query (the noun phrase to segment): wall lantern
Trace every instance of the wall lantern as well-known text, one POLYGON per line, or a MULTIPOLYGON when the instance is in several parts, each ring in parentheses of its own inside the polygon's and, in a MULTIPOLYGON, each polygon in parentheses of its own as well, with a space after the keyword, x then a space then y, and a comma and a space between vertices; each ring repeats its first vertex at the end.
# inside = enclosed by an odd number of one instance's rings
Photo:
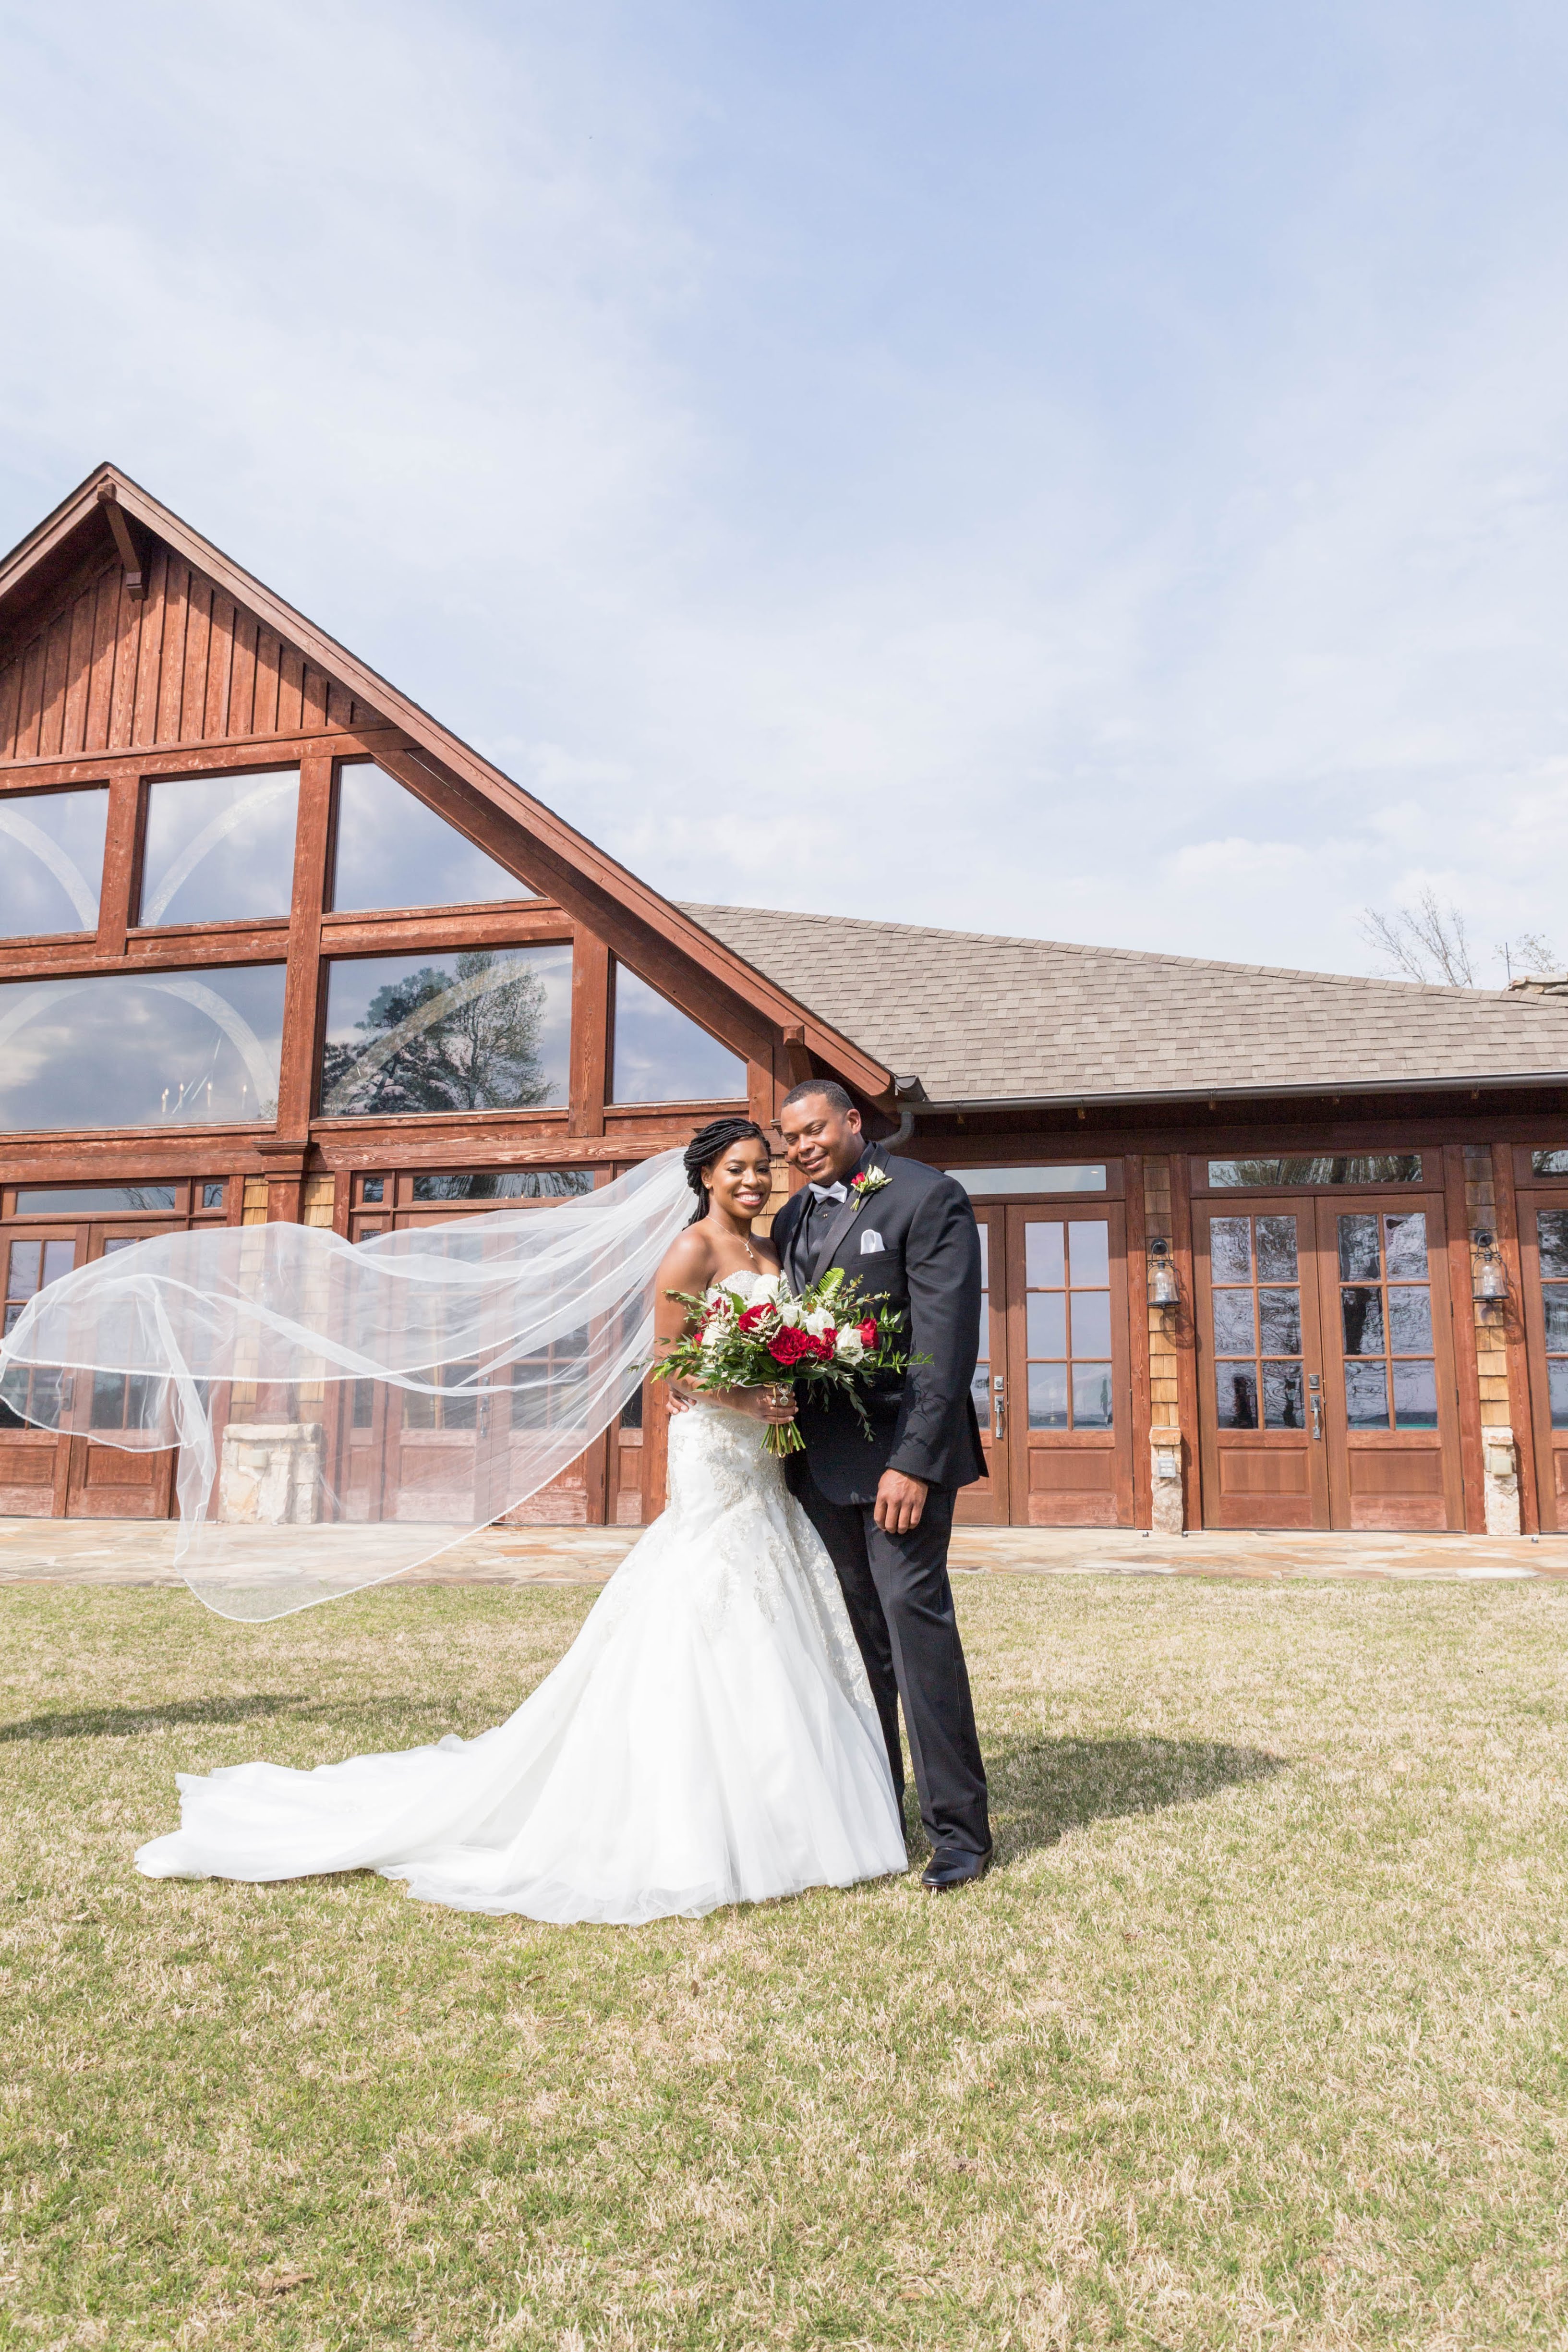
POLYGON ((1179 1303, 1179 1287, 1169 1239, 1156 1236, 1148 1243, 1147 1253, 1149 1270, 1149 1301, 1157 1307, 1174 1307, 1179 1303))
POLYGON ((1471 1240, 1476 1257, 1474 1268, 1473 1295, 1477 1303, 1494 1304, 1506 1300, 1509 1287, 1507 1267, 1494 1234, 1486 1228, 1472 1231, 1471 1240))

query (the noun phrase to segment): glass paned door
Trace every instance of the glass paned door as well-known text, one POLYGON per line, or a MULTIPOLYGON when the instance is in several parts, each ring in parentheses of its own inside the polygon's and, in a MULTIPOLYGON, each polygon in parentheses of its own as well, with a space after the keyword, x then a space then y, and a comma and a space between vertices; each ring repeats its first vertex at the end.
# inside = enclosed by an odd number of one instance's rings
MULTIPOLYGON (((86 1423, 93 1436, 70 1438, 65 1507, 68 1517, 160 1520, 170 1516, 176 1455, 173 1448, 151 1449, 114 1442, 149 1424, 158 1403, 152 1383, 137 1376, 101 1370, 76 1377, 92 1381, 86 1423)), ((162 1222, 144 1221, 128 1232, 95 1223, 86 1230, 85 1256, 89 1262, 130 1248, 158 1232, 176 1230, 186 1221, 178 1216, 162 1222)), ((77 1398, 78 1412, 83 1400, 78 1388, 77 1398)))
POLYGON ((1425 1192, 1414 1200, 1387 1195, 1317 1202, 1323 1328, 1333 1339, 1325 1376, 1333 1525, 1373 1531, 1436 1531, 1463 1527, 1457 1400, 1447 1281, 1442 1196, 1425 1192))
POLYGON ((1194 1212, 1205 1523, 1218 1528, 1327 1528, 1329 1495, 1312 1205, 1271 1205, 1266 1210, 1200 1208, 1194 1212))
POLYGON ((1007 1360, 1007 1213, 1004 1207, 979 1207, 976 1211, 982 1256, 982 1293, 978 1354, 971 1392, 988 1466, 988 1477, 959 1490, 955 1511, 959 1524, 1000 1526, 1009 1524, 1009 1454, 1007 1425, 1010 1408, 1007 1360))
MULTIPOLYGON (((36 1402, 44 1412, 57 1410, 60 1374, 42 1370, 10 1376, 10 1402, 0 1401, 0 1511, 8 1516, 55 1516, 63 1510, 70 1441, 27 1418, 27 1408, 36 1402)), ((30 1298, 75 1265, 78 1243, 73 1229, 39 1232, 35 1228, 0 1237, 0 1265, 4 1273, 5 1331, 14 1329, 30 1298)))
MULTIPOLYGON (((402 1391, 375 1382, 338 1382, 327 1425, 333 1475, 348 1519, 380 1517, 457 1524, 503 1515, 507 1525, 603 1524, 612 1435, 601 1434, 557 1476, 514 1508, 508 1508, 523 1474, 510 1484, 509 1450, 496 1444, 504 1425, 538 1427, 537 1404, 513 1397, 513 1384, 548 1398, 551 1370, 588 1346, 586 1330, 559 1334, 544 1356, 512 1366, 492 1391, 473 1381, 473 1366, 463 1362, 430 1368, 428 1390, 402 1391)), ((352 1236, 362 1240, 385 1228, 441 1230, 459 1256, 483 1246, 484 1211, 498 1194, 486 1186, 448 1187, 436 1196, 420 1190, 421 1178, 361 1179, 358 1196, 379 1211, 370 1220, 351 1212, 352 1236), (458 1198, 472 1199, 475 1213, 452 1213, 458 1198)), ((577 1197, 575 1183, 507 1192, 507 1199, 536 1200, 538 1214, 549 1215, 558 1199, 577 1197)))
POLYGON ((1008 1438, 1013 1523, 1072 1526, 1132 1524, 1131 1391, 1124 1213, 1118 1203, 1082 1209, 1016 1207, 1006 1210, 1008 1245, 1008 1438))
MULTIPOLYGON (((1568 1528, 1568 1206, 1559 1190, 1555 1194, 1520 1194, 1519 1225, 1541 1527, 1559 1532, 1568 1528)), ((1542 1152, 1537 1159, 1556 1158, 1542 1152)))
POLYGON ((1462 1495, 1441 1193, 1339 1194, 1242 1207, 1232 1200, 1195 1205, 1196 1307, 1206 1526, 1416 1531, 1461 1528, 1462 1495))

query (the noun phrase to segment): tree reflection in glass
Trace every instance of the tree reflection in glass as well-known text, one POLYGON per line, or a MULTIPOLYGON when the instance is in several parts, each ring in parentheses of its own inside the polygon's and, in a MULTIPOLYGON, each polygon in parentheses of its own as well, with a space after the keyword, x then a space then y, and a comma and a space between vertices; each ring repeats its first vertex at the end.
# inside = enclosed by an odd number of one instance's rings
POLYGON ((440 967, 415 958, 336 961, 329 968, 327 1033, 319 1091, 323 1116, 413 1116, 448 1110, 538 1108, 565 1103, 568 1086, 571 950, 563 946, 458 950, 440 967))

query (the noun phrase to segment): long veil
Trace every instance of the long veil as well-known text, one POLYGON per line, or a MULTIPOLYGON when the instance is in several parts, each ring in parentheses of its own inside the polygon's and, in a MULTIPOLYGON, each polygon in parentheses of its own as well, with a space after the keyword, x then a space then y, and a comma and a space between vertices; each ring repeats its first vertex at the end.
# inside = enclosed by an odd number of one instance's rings
POLYGON ((428 1559, 525 1501, 568 1467, 622 1412, 652 1360, 657 1266, 691 1213, 680 1152, 668 1150, 586 1197, 350 1242, 327 1231, 284 1223, 159 1235, 77 1269, 35 1295, 0 1346, 0 1397, 31 1423, 135 1451, 178 1446, 176 1564, 198 1599, 228 1618, 262 1622, 386 1579, 428 1559))

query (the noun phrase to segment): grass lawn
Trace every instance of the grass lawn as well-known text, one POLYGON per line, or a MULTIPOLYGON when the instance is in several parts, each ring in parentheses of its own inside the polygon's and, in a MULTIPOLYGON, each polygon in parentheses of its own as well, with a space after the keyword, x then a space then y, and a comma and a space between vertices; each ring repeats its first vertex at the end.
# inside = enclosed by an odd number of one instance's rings
POLYGON ((140 1881, 131 1847, 174 1821, 173 1773, 263 1755, 304 1765, 482 1727, 505 1714, 571 1637, 591 1593, 389 1589, 262 1629, 228 1626, 167 1591, 10 1590, 0 1596, 0 2344, 9 2347, 1476 2347, 1568 2346, 1566 1592, 1547 1587, 1257 1585, 996 1577, 960 1591, 998 1823, 1001 1866, 980 1889, 934 1902, 908 1880, 640 1930, 558 1929, 431 1910, 362 1875, 265 1888, 140 1881))

